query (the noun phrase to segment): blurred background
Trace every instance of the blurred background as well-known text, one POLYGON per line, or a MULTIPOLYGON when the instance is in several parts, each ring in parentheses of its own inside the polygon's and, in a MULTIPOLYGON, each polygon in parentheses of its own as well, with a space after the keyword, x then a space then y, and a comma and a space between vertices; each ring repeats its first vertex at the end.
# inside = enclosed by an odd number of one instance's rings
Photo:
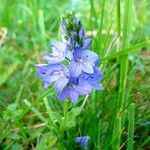
MULTIPOLYGON (((25 131, 22 128, 20 132, 12 133, 12 130, 35 124, 38 120, 30 113, 25 116, 24 120, 18 124, 14 123, 13 117, 18 117, 27 106, 41 95, 45 90, 41 81, 35 77, 36 71, 34 65, 37 64, 42 63, 42 57, 43 53, 49 51, 50 53, 49 43, 54 40, 61 40, 60 24, 61 18, 67 11, 74 10, 81 21, 86 31, 87 36, 91 36, 93 40, 91 49, 99 53, 101 60, 107 53, 109 49, 109 53, 115 51, 116 46, 114 41, 116 33, 116 1, 92 0, 13 0, 0 0, 0 138, 1 140, 0 147, 7 147, 8 149, 17 141, 24 144, 25 150, 29 147, 34 147, 34 140, 40 132, 44 133, 46 131, 41 129, 33 131, 33 135, 30 134, 31 130, 25 131)), ((129 74, 128 84, 130 93, 129 98, 136 103, 137 111, 136 118, 137 128, 135 129, 136 135, 137 145, 142 148, 145 147, 150 149, 149 145, 150 141, 149 131, 150 127, 150 70, 150 53, 149 48, 143 47, 141 51, 133 55, 129 55, 130 69, 135 68, 129 74)), ((150 0, 136 0, 134 3, 134 7, 132 23, 132 36, 131 45, 150 39, 150 0)), ((114 93, 115 96, 116 71, 111 71, 115 65, 115 60, 106 62, 100 62, 103 64, 102 71, 105 75, 103 82, 105 89, 103 93, 99 97, 106 97, 98 105, 102 111, 103 115, 102 120, 106 122, 105 118, 110 117, 106 110, 114 111, 107 105, 112 103, 113 97, 110 93, 114 93)), ((49 94, 51 103, 55 102, 58 106, 57 97, 53 91, 49 94)), ((41 101, 36 107, 39 110, 44 114, 45 109, 41 101)), ((121 3, 121 7, 122 9, 125 3, 121 3)), ((121 16, 123 12, 121 8, 121 16)))

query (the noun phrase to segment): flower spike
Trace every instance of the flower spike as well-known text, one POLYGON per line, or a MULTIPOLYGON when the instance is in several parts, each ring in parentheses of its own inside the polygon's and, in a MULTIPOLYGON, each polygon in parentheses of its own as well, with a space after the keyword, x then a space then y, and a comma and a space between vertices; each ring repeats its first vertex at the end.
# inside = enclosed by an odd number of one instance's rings
POLYGON ((52 84, 55 86, 55 90, 58 95, 58 99, 62 101, 68 98, 74 103, 77 102, 78 99, 80 95, 89 95, 91 94, 93 89, 100 90, 104 89, 100 83, 99 83, 103 77, 102 73, 98 70, 97 66, 99 62, 99 56, 94 52, 90 50, 89 51, 90 44, 91 46, 92 41, 90 38, 86 38, 85 36, 85 32, 81 23, 78 19, 74 14, 75 13, 67 13, 62 19, 61 25, 62 37, 63 42, 56 41, 51 43, 51 46, 52 52, 44 55, 43 58, 47 63, 46 64, 42 64, 36 65, 37 71, 37 77, 41 78, 43 80, 45 88, 49 88, 52 84))

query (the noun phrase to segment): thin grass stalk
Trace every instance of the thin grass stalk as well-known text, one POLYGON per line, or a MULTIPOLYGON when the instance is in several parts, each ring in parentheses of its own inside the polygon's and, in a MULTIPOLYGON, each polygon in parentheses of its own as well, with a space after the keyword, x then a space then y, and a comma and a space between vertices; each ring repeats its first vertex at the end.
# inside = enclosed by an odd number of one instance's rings
MULTIPOLYGON (((121 132, 121 119, 119 113, 118 109, 119 110, 118 104, 119 102, 117 99, 116 104, 117 102, 116 107, 117 105, 116 110, 116 115, 114 124, 113 133, 112 142, 112 146, 113 150, 119 150, 120 148, 121 132)), ((117 2, 117 16, 116 14, 117 18, 117 53, 120 49, 120 45, 121 35, 121 22, 120 7, 120 0, 115 1, 117 2)), ((118 74, 118 80, 120 77, 120 69, 119 67, 118 74)), ((119 65, 119 57, 117 57, 117 62, 119 65)), ((117 84, 119 85, 119 81, 117 84)))
POLYGON ((93 29, 92 24, 92 18, 94 15, 94 17, 97 22, 97 17, 95 8, 94 3, 94 1, 93 0, 89 0, 91 9, 90 19, 90 23, 91 29, 93 29))
MULTIPOLYGON (((123 110, 123 106, 125 98, 126 84, 127 79, 128 63, 128 54, 121 56, 120 59, 120 77, 119 92, 118 94, 119 108, 121 112, 123 110)), ((131 25, 132 13, 131 15, 132 11, 132 6, 133 0, 125 0, 125 10, 124 14, 125 14, 124 18, 124 22, 123 37, 123 41, 122 48, 124 49, 129 47, 131 36, 131 25)))
MULTIPOLYGON (((117 50, 115 51, 119 52, 121 43, 121 11, 120 7, 121 3, 120 5, 120 0, 117 0, 117 16, 116 14, 117 18, 117 50)), ((117 75, 119 80, 120 69, 119 67, 118 72, 118 74, 117 75)), ((119 55, 117 58, 117 64, 119 64, 119 55)), ((119 85, 119 81, 117 84, 119 85)))
POLYGON ((51 115, 52 111, 51 113, 51 107, 50 109, 49 103, 47 97, 44 98, 44 103, 49 117, 49 118, 53 117, 51 115))
MULTIPOLYGON (((46 118, 42 115, 43 114, 39 112, 38 109, 34 108, 36 107, 31 107, 32 112, 35 114, 36 114, 36 115, 39 119, 45 123, 46 123, 46 118)), ((31 103, 26 99, 23 100, 23 101, 26 106, 29 107, 31 106, 31 103)))
POLYGON ((32 107, 36 106, 36 104, 37 104, 47 96, 48 96, 48 95, 53 88, 54 87, 51 88, 46 91, 33 102, 32 102, 30 106, 25 109, 22 113, 16 120, 16 122, 20 122, 18 121, 20 120, 30 111, 32 107))
POLYGON ((141 50, 142 47, 150 46, 150 40, 146 41, 145 41, 135 45, 129 47, 121 50, 121 51, 116 52, 104 57, 103 59, 102 57, 102 61, 106 61, 110 59, 113 59, 119 56, 122 57, 120 56, 126 55, 130 53, 134 53, 140 50, 141 50))
POLYGON ((120 48, 120 44, 121 32, 121 13, 120 4, 120 0, 117 0, 117 50, 118 52, 120 48))
MULTIPOLYGON (((120 149, 121 137, 121 122, 122 118, 121 113, 123 109, 124 105, 125 98, 126 86, 127 77, 128 65, 128 54, 127 54, 119 57, 120 67, 119 74, 120 72, 119 81, 119 91, 118 95, 117 110, 117 116, 119 115, 120 117, 119 121, 118 118, 116 116, 115 121, 113 135, 113 137, 112 142, 113 140, 112 146, 114 150, 118 150, 120 149), (116 137, 114 135, 115 132, 117 132, 116 137), (120 127, 120 128, 117 127, 119 123, 120 127), (118 120, 118 124, 116 124, 117 120, 118 120), (117 131, 115 130, 118 129, 117 131)), ((125 14, 124 18, 123 35, 123 39, 122 48, 124 49, 129 47, 131 35, 131 18, 132 6, 133 0, 125 0, 125 7, 124 14, 125 14)), ((117 26, 117 32, 119 35, 120 38, 120 0, 117 0, 117 19, 118 17, 117 26)), ((117 47, 118 49, 118 46, 120 47, 120 42, 119 44, 117 47)))
POLYGON ((132 103, 129 108, 128 119, 128 137, 127 150, 133 150, 134 136, 134 123, 135 109, 135 104, 132 103))
POLYGON ((66 99, 63 104, 63 113, 64 117, 63 115, 64 118, 62 123, 60 127, 60 136, 63 140, 65 128, 67 121, 66 123, 67 117, 67 115, 69 107, 69 100, 66 99))
POLYGON ((39 12, 39 17, 38 15, 39 19, 38 17, 38 23, 40 31, 41 34, 43 47, 46 48, 46 44, 47 46, 46 41, 46 32, 45 25, 44 16, 44 12, 41 8, 41 10, 39 10, 38 14, 39 12))
POLYGON ((118 113, 115 119, 114 127, 113 132, 112 142, 112 146, 113 150, 119 150, 120 148, 120 141, 121 127, 121 119, 119 115, 118 113))
MULTIPOLYGON (((98 43, 100 43, 99 47, 98 47, 101 51, 102 45, 102 35, 103 37, 102 32, 103 26, 104 16, 105 2, 105 0, 102 1, 102 7, 101 5, 102 9, 101 15, 100 22, 101 20, 98 34, 99 38, 98 39, 98 43)), ((99 53, 100 55, 100 50, 99 53)))
MULTIPOLYGON (((117 52, 119 52, 121 43, 121 11, 120 7, 121 3, 120 5, 120 0, 117 0, 117 50, 116 48, 117 52)), ((119 67, 118 74, 118 78, 119 80, 120 69, 119 67)), ((117 62, 119 65, 119 55, 117 58, 117 62)), ((119 81, 118 84, 119 86, 119 81)))

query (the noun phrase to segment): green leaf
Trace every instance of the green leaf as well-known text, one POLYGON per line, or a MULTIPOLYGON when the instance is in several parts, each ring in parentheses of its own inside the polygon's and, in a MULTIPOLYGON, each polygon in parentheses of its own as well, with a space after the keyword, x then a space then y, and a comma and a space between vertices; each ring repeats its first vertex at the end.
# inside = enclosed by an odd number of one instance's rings
POLYGON ((21 146, 19 143, 14 143, 12 146, 11 150, 23 150, 22 144, 21 146))
POLYGON ((71 128, 75 126, 75 118, 80 114, 81 110, 81 108, 79 107, 75 108, 73 108, 67 115, 66 123, 65 127, 68 129, 69 128, 71 128))
POLYGON ((10 118, 10 117, 14 118, 20 116, 22 112, 22 110, 21 109, 17 109, 17 104, 16 103, 8 105, 4 113, 4 117, 6 118, 10 118))
POLYGON ((11 139, 18 140, 20 138, 18 134, 16 133, 10 133, 7 137, 11 139))
POLYGON ((49 133, 47 133, 44 135, 43 136, 38 144, 37 143, 36 150, 47 150, 52 149, 53 150, 57 150, 56 145, 58 140, 57 137, 53 136, 53 134, 49 133))

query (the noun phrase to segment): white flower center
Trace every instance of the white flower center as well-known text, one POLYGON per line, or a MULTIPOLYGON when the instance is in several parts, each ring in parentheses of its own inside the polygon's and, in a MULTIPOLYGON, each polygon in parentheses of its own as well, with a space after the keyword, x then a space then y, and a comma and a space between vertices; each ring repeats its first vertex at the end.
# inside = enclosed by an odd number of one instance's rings
POLYGON ((82 59, 78 59, 78 63, 82 64, 83 62, 83 60, 82 59))

